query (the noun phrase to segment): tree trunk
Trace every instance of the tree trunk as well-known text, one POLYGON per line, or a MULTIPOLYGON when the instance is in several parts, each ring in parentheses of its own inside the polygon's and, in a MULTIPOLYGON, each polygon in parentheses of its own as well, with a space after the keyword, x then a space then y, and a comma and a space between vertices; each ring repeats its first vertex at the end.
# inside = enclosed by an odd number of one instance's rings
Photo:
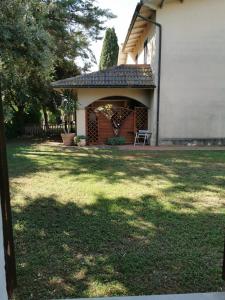
POLYGON ((0 72, 0 183, 1 181, 0 189, 1 209, 3 225, 2 223, 4 243, 5 252, 4 250, 5 258, 5 266, 7 286, 8 294, 11 300, 13 295, 13 291, 16 286, 16 275, 15 258, 14 247, 13 232, 11 211, 10 200, 9 186, 8 169, 7 160, 6 145, 4 129, 4 121, 2 103, 1 77, 1 76, 0 72))
POLYGON ((16 116, 17 122, 16 121, 17 125, 17 129, 18 135, 23 135, 24 133, 24 106, 19 106, 18 109, 16 116))
POLYGON ((43 105, 42 107, 44 118, 44 123, 47 130, 49 129, 48 114, 47 113, 46 106, 43 105))

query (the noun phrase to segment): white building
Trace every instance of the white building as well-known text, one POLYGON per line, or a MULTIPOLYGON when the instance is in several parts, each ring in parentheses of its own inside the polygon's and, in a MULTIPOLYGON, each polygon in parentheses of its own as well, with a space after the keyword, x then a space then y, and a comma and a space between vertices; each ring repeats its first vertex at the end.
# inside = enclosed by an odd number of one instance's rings
POLYGON ((137 6, 119 56, 119 67, 64 80, 53 83, 53 87, 60 89, 71 88, 77 93, 80 107, 77 113, 77 126, 78 134, 97 136, 92 140, 96 143, 102 143, 113 134, 108 123, 97 115, 94 117, 93 110, 107 102, 113 106, 127 108, 134 111, 134 107, 145 107, 148 111, 148 122, 138 128, 135 117, 120 128, 127 126, 127 131, 123 128, 122 133, 127 139, 128 144, 132 139, 132 125, 134 133, 136 129, 149 129, 153 132, 152 144, 225 144, 225 0, 143 0, 137 6), (159 79, 159 56, 161 50, 161 85, 159 79), (127 74, 121 71, 124 65, 130 68, 131 72, 127 74), (161 47, 160 47, 159 25, 162 28, 161 47), (147 65, 153 73, 153 78, 149 72, 145 72, 147 65), (135 77, 138 73, 137 68, 141 69, 140 78, 135 77), (142 85, 144 75, 146 79, 142 85))

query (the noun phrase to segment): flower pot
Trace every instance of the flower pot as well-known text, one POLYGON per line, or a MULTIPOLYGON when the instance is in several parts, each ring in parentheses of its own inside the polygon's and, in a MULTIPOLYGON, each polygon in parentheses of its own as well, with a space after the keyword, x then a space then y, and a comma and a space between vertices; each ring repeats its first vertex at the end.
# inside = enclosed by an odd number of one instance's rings
POLYGON ((79 143, 78 141, 78 146, 81 147, 87 146, 86 145, 86 139, 80 139, 79 143))
POLYGON ((86 145, 86 140, 84 139, 80 139, 79 143, 78 141, 78 146, 81 147, 85 147, 86 145))
POLYGON ((63 141, 63 143, 65 146, 69 146, 73 145, 74 137, 75 137, 75 133, 71 133, 63 134, 62 132, 61 136, 63 141))

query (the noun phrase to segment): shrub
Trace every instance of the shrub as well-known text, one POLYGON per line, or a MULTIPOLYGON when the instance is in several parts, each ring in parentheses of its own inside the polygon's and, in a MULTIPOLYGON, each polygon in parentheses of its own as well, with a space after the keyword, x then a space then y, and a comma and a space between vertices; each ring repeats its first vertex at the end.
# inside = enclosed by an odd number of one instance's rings
POLYGON ((75 140, 77 143, 81 141, 80 140, 84 139, 87 140, 87 137, 84 135, 79 135, 75 137, 75 140))
POLYGON ((108 138, 107 143, 109 145, 121 145, 125 144, 126 141, 124 137, 120 136, 118 137, 114 137, 108 138))
POLYGON ((17 124, 15 124, 11 122, 7 122, 9 123, 5 123, 5 133, 7 138, 10 139, 14 138, 18 136, 18 129, 16 125, 17 124))
POLYGON ((87 138, 88 139, 86 135, 77 135, 79 136, 75 136, 74 141, 75 145, 76 144, 80 142, 80 140, 86 140, 87 142, 87 138))

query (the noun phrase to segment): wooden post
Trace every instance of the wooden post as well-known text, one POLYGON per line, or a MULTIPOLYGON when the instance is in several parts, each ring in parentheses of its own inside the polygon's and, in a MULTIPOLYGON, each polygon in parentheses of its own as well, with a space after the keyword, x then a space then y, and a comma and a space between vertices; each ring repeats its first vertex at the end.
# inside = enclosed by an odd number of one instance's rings
POLYGON ((225 241, 224 243, 224 251, 223 264, 222 277, 225 282, 225 241))
POLYGON ((1 73, 0 76, 0 197, 2 214, 3 228, 4 241, 5 259, 6 279, 7 285, 7 290, 10 299, 12 297, 13 291, 16 285, 16 274, 15 259, 14 248, 13 235, 12 222, 10 200, 9 185, 8 170, 6 148, 6 144, 4 128, 4 123, 2 101, 2 96, 1 73))

